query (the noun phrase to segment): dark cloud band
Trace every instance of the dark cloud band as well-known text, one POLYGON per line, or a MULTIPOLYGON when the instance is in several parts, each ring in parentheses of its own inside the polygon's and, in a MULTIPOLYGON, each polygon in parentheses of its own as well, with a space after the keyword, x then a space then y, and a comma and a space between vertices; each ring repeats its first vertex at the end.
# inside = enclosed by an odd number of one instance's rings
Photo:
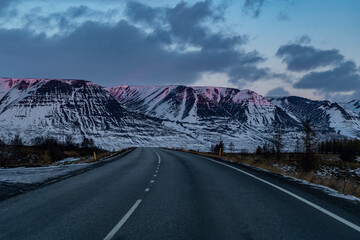
POLYGON ((108 84, 117 84, 121 81, 133 84, 189 84, 197 80, 202 73, 209 72, 227 73, 233 82, 246 81, 255 81, 275 76, 270 70, 257 66, 265 60, 257 51, 247 52, 241 48, 248 40, 247 36, 209 29, 212 23, 222 21, 221 14, 222 8, 218 6, 213 6, 210 1, 202 1, 192 5, 182 2, 172 7, 160 7, 156 8, 136 2, 128 2, 125 12, 128 18, 121 20, 115 24, 107 24, 99 22, 87 21, 79 26, 71 25, 71 20, 98 13, 85 6, 73 7, 61 13, 54 13, 50 16, 40 19, 32 19, 32 24, 36 24, 42 21, 47 22, 51 19, 62 19, 62 27, 66 29, 65 34, 58 34, 50 37, 43 33, 36 34, 27 28, 12 30, 0 29, 0 71, 3 76, 62 78, 81 78, 108 84))
POLYGON ((342 62, 344 58, 337 49, 327 50, 323 50, 317 49, 311 46, 304 46, 300 44, 287 44, 289 45, 284 45, 279 48, 276 54, 279 58, 282 58, 282 61, 287 64, 287 69, 291 71, 296 71, 296 72, 313 70, 314 69, 321 67, 331 66, 336 65, 342 62))

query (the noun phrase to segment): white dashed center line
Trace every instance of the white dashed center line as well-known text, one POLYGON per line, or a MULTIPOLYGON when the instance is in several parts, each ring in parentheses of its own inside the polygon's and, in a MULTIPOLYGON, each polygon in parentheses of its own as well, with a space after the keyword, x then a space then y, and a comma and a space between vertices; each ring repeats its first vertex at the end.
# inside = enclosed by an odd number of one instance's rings
MULTIPOLYGON (((129 218, 139 205, 142 201, 142 199, 138 199, 130 209, 109 233, 104 239, 105 240, 111 240, 120 229, 123 225, 129 218)), ((154 151, 154 152, 158 157, 158 163, 157 168, 155 172, 157 173, 161 163, 161 158, 158 153, 154 151)), ((146 187, 145 192, 149 192, 151 188, 147 188, 146 187)), ((150 183, 154 183, 154 180, 151 180, 150 183)), ((154 177, 158 176, 155 173, 154 177)))
POLYGON ((138 207, 142 200, 140 199, 135 202, 135 203, 125 215, 117 224, 104 239, 105 240, 109 240, 113 238, 114 236, 119 230, 122 226, 128 219, 136 209, 138 207))

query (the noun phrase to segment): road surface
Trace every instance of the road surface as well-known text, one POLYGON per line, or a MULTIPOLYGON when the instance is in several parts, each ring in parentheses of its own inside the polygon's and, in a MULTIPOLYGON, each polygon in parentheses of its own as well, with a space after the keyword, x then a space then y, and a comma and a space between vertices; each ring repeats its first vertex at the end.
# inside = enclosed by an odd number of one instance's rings
POLYGON ((120 159, 86 172, 0 202, 0 239, 53 239, 190 239, 345 239, 360 239, 360 207, 342 200, 333 198, 302 185, 291 182, 275 176, 234 165, 222 163, 191 154, 161 149, 139 148, 120 159))

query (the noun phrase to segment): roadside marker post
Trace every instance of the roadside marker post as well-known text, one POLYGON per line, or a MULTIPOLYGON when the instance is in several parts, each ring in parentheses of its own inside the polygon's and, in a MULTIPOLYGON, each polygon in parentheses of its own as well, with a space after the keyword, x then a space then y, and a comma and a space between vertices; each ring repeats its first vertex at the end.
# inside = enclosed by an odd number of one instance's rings
POLYGON ((94 151, 93 153, 95 162, 96 161, 97 161, 96 153, 94 151))
POLYGON ((219 151, 219 158, 221 158, 222 148, 220 148, 219 151))

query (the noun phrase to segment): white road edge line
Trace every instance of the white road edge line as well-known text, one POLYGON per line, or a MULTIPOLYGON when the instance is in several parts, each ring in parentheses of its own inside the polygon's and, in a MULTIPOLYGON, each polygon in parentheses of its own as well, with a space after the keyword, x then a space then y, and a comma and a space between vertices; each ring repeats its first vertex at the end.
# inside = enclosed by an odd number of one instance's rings
POLYGON ((142 200, 140 199, 138 199, 135 203, 125 215, 117 224, 104 239, 105 240, 109 240, 113 238, 114 236, 119 230, 122 226, 128 219, 136 209, 138 207, 142 200))
POLYGON ((206 157, 200 156, 201 157, 209 160, 214 162, 228 167, 247 175, 256 179, 273 187, 289 195, 318 210, 331 217, 340 222, 357 231, 360 232, 360 226, 356 225, 357 224, 352 223, 345 219, 311 202, 291 192, 276 185, 258 177, 247 172, 232 166, 226 164, 221 162, 216 161, 212 159, 206 157))

